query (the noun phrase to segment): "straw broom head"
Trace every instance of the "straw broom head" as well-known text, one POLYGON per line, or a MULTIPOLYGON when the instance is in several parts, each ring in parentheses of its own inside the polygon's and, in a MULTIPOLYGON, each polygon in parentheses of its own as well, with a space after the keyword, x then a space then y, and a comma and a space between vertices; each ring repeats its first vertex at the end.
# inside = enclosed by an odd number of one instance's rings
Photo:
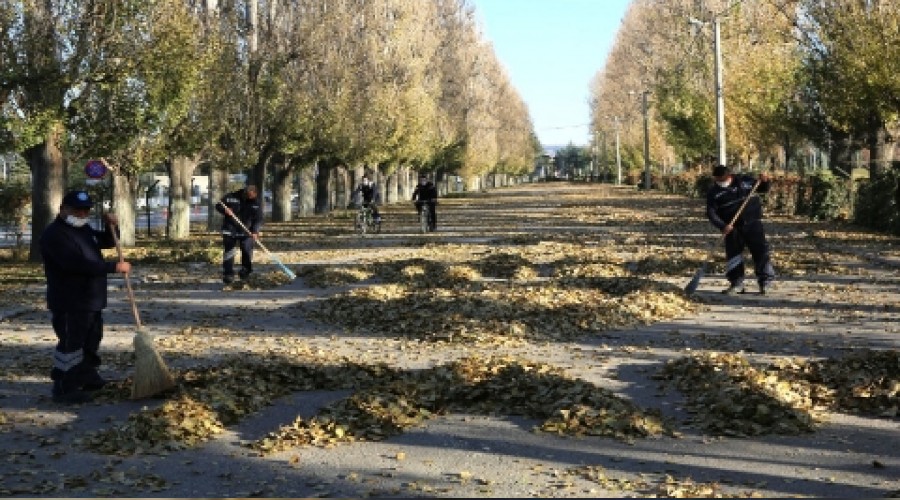
POLYGON ((176 384, 163 359, 155 348, 152 335, 140 329, 135 334, 133 341, 135 352, 135 374, 133 378, 132 392, 131 399, 138 399, 153 396, 174 387, 176 384))

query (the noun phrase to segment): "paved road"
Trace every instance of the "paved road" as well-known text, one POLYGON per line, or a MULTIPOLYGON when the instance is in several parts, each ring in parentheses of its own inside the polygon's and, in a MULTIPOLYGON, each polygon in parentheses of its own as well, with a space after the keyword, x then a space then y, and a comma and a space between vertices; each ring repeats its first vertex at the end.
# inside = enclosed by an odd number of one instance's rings
MULTIPOLYGON (((162 400, 121 401, 68 408, 51 404, 42 372, 54 338, 39 304, 40 284, 26 289, 36 300, 6 309, 1 325, 3 353, 14 368, 0 380, 0 404, 7 423, 0 425, 0 444, 7 454, 0 478, 3 496, 158 496, 162 497, 311 496, 583 497, 673 495, 690 482, 717 483, 726 494, 847 498, 884 497, 900 490, 899 420, 833 413, 815 433, 792 436, 726 437, 683 426, 680 436, 625 441, 601 437, 564 437, 532 430, 541 421, 521 416, 449 413, 383 441, 295 448, 263 457, 242 445, 300 417, 307 419, 352 393, 348 390, 293 391, 202 444, 167 453, 111 456, 84 450, 75 439, 93 431, 121 424, 144 407, 157 408, 162 400)), ((697 312, 647 325, 600 331, 576 339, 487 345, 438 344, 376 334, 368 329, 317 322, 306 307, 379 283, 373 278, 313 287, 311 273, 283 286, 223 291, 216 279, 217 264, 149 265, 136 272, 138 300, 147 329, 156 335, 173 368, 215 363, 228 352, 253 354, 283 351, 368 364, 380 362, 402 369, 424 369, 476 354, 509 354, 561 367, 567 373, 678 420, 689 416, 678 391, 663 391, 653 376, 667 360, 700 352, 742 353, 754 360, 835 358, 866 348, 897 350, 900 319, 898 271, 872 256, 896 257, 896 242, 859 234, 827 241, 848 251, 813 253, 813 233, 828 237, 831 227, 780 217, 768 225, 782 277, 773 296, 722 297, 717 292, 725 283, 713 273, 701 282, 697 312)), ((691 264, 668 274, 666 268, 683 247, 706 249, 710 234, 695 201, 591 187, 558 184, 504 189, 489 194, 442 201, 439 212, 441 233, 417 236, 408 207, 385 207, 385 234, 363 239, 353 236, 341 219, 317 218, 269 230, 281 258, 300 271, 316 268, 362 272, 365 267, 400 262, 410 265, 449 256, 513 252, 534 247, 551 254, 555 245, 573 244, 585 254, 610 243, 611 254, 597 266, 622 266, 635 270, 659 265, 655 281, 681 288, 691 276, 691 264)), ((106 321, 107 376, 127 378, 132 326, 120 281, 114 281, 106 321)), ((260 257, 257 273, 274 277, 277 269, 260 257)), ((387 306, 370 310, 372 329, 388 312, 387 306)), ((568 261, 533 258, 536 268, 558 266, 568 261)))

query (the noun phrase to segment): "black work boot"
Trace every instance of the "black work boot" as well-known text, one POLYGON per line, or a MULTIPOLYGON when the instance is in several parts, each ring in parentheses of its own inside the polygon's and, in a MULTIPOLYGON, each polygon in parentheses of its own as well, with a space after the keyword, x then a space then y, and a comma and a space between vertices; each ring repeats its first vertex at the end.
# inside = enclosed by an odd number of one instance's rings
POLYGON ((52 399, 55 403, 71 405, 82 404, 90 402, 94 397, 88 392, 81 389, 74 388, 67 388, 60 379, 56 381, 54 381, 52 392, 52 399))
POLYGON ((82 389, 86 391, 97 391, 102 389, 108 382, 95 370, 91 370, 84 375, 82 389))

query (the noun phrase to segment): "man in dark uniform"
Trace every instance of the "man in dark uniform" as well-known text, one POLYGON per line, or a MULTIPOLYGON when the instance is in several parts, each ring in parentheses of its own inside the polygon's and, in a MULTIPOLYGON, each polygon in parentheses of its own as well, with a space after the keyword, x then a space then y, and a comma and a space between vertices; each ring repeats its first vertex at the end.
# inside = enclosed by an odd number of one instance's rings
POLYGON ((436 231, 437 220, 436 215, 436 207, 438 194, 436 186, 429 180, 425 174, 420 174, 419 179, 419 183, 415 188, 412 194, 412 199, 415 203, 418 214, 421 214, 423 204, 428 202, 430 210, 430 219, 429 223, 432 231, 436 231))
POLYGON ((115 247, 115 242, 111 232, 118 222, 114 215, 105 215, 105 231, 96 231, 88 224, 92 201, 87 192, 74 190, 64 196, 57 218, 40 235, 40 247, 47 284, 47 301, 53 328, 58 339, 53 356, 53 366, 50 376, 53 381, 52 397, 55 402, 74 404, 90 401, 92 391, 102 388, 105 382, 97 370, 101 363, 98 352, 103 335, 102 311, 107 305, 107 273, 128 273, 131 269, 130 263, 104 260, 100 249, 115 247))
POLYGON ((258 199, 258 191, 256 185, 247 185, 243 189, 227 194, 216 206, 216 210, 224 215, 222 229, 224 253, 223 258, 223 283, 232 283, 234 279, 234 262, 238 245, 241 251, 241 269, 238 274, 241 279, 246 279, 252 272, 252 258, 255 240, 259 239, 263 218, 262 209, 258 199), (249 236, 238 223, 234 221, 234 217, 238 218, 250 232, 249 236))
MULTIPOLYGON (((762 205, 758 197, 754 196, 749 199, 743 211, 733 224, 729 224, 753 189, 756 181, 752 176, 734 174, 725 166, 714 167, 713 174, 714 183, 710 188, 707 195, 707 216, 711 223, 725 235, 725 246, 727 262, 726 275, 730 285, 723 293, 730 294, 743 293, 745 273, 743 254, 745 247, 749 248, 752 256, 760 293, 765 295, 775 276, 762 222, 762 205)), ((770 187, 770 177, 764 172, 759 175, 759 184, 756 193, 766 193, 770 187)))
POLYGON ((358 187, 354 191, 354 195, 359 194, 361 197, 361 203, 363 207, 367 206, 371 208, 373 218, 377 224, 381 224, 381 216, 377 208, 375 201, 377 198, 377 189, 375 184, 373 183, 368 174, 364 174, 358 187))

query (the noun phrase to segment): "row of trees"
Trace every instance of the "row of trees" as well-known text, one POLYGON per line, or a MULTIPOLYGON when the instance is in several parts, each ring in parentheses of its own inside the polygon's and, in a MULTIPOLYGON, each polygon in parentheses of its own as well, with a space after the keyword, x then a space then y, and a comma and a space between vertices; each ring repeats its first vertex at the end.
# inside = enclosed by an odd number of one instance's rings
MULTIPOLYGON (((315 168, 319 176, 299 175, 311 186, 319 208, 333 170, 369 168, 386 178, 400 169, 474 176, 487 173, 516 174, 530 171, 539 146, 525 105, 507 78, 491 47, 481 36, 466 0, 13 0, 0 2, 0 151, 15 151, 25 158, 32 174, 32 220, 36 232, 50 223, 70 179, 69 165, 81 165, 90 158, 104 158, 112 170, 113 205, 122 222, 123 242, 134 241, 134 208, 140 174, 164 165, 170 178, 169 238, 179 239, 188 236, 191 176, 201 164, 211 171, 211 200, 218 200, 227 186, 227 173, 249 170, 256 185, 273 178, 273 219, 290 220, 291 178, 315 168)), ((34 239, 30 256, 38 258, 34 239)))
POLYGON ((830 165, 847 174, 854 154, 866 150, 872 179, 891 167, 895 147, 893 139, 900 131, 900 3, 895 0, 633 0, 605 65, 591 83, 592 121, 598 142, 620 131, 624 163, 631 167, 643 165, 643 133, 640 94, 649 90, 650 148, 652 163, 661 166, 714 161, 717 152, 715 67, 713 25, 716 20, 722 32, 718 49, 722 57, 726 140, 729 164, 753 167, 754 163, 788 165, 803 152, 812 148, 827 152, 830 165))

